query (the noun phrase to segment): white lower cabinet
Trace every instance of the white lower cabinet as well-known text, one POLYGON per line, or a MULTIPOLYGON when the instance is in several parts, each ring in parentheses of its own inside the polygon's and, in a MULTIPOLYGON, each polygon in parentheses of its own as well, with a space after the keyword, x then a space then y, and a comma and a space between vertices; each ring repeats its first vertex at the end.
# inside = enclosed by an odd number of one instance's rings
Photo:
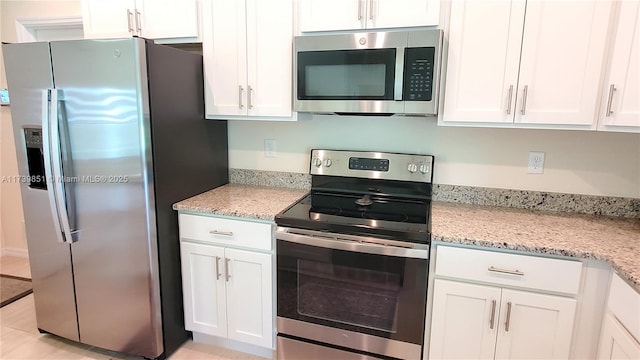
POLYGON ((620 278, 617 274, 613 274, 609 291, 609 296, 607 301, 606 312, 603 322, 598 351, 598 359, 640 359, 640 294, 620 278))
POLYGON ((460 282, 437 279, 435 283, 429 359, 512 359, 516 358, 555 359, 568 358, 569 354, 576 302, 572 299, 562 297, 460 282))
POLYGON ((604 318, 598 355, 598 359, 602 360, 625 359, 640 359, 640 345, 616 318, 610 314, 606 314, 604 318))
MULTIPOLYGON (((181 227, 181 252, 185 326, 187 330, 203 334, 236 341, 265 348, 273 348, 273 254, 235 248, 227 246, 223 238, 219 244, 184 238, 185 234, 193 235, 194 225, 185 231, 181 227)), ((198 228, 207 229, 206 234, 212 238, 219 237, 238 237, 242 234, 244 221, 219 219, 189 215, 181 215, 181 225, 199 223, 198 228)), ((262 226, 270 228, 268 224, 245 223, 249 226, 262 226)), ((243 239, 237 238, 227 242, 239 242, 243 239)), ((269 238, 262 242, 271 242, 269 238)))

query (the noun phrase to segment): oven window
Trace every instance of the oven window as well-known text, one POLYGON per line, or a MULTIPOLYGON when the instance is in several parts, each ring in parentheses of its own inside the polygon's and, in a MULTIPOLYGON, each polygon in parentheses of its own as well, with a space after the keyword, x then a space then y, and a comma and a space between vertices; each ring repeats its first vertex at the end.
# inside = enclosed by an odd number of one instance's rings
POLYGON ((344 50, 299 52, 297 56, 297 70, 298 84, 297 95, 299 100, 394 100, 394 88, 396 53, 396 49, 365 49, 363 50, 344 50))
POLYGON ((298 313, 310 317, 394 333, 396 332, 396 316, 399 294, 401 290, 401 274, 385 271, 380 271, 305 260, 298 260, 298 313))
POLYGON ((386 338, 419 344, 423 341, 428 270, 428 260, 365 253, 327 248, 292 242, 278 239, 276 243, 277 273, 277 313, 279 317, 386 338))

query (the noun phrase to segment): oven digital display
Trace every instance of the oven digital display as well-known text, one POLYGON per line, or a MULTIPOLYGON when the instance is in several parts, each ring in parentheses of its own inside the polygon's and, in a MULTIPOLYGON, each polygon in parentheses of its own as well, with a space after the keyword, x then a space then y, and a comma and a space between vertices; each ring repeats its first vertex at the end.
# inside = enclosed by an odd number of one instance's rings
POLYGON ((349 169, 354 170, 361 170, 378 171, 389 172, 389 160, 387 159, 360 158, 360 157, 349 157, 349 169))

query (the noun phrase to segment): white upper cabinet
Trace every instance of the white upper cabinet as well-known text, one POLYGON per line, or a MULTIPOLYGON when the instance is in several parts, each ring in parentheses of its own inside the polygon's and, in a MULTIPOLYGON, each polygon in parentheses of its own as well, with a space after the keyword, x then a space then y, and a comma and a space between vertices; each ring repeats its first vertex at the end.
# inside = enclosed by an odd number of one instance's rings
POLYGON ((496 1, 460 0, 451 2, 448 38, 449 47, 445 83, 444 108, 440 120, 440 124, 472 124, 490 126, 517 126, 525 127, 589 129, 594 128, 605 54, 606 39, 612 5, 611 1, 592 0, 586 1, 542 1, 506 0, 496 1))
POLYGON ((599 129, 613 131, 627 131, 640 132, 640 57, 639 53, 640 41, 640 1, 620 1, 619 4, 617 25, 614 31, 608 77, 604 84, 605 88, 603 92, 600 118, 599 129))
POLYGON ((301 32, 349 30, 426 26, 439 25, 440 0, 299 0, 299 28, 301 32))
POLYGON ((292 109, 292 53, 293 31, 293 2, 289 0, 260 1, 256 0, 206 0, 203 4, 203 49, 205 80, 205 103, 206 117, 210 119, 246 119, 289 120, 295 119, 292 109))
POLYGON ((161 43, 199 42, 200 24, 198 13, 198 0, 82 0, 84 33, 86 38, 115 38, 126 37, 134 35, 157 40, 161 43))

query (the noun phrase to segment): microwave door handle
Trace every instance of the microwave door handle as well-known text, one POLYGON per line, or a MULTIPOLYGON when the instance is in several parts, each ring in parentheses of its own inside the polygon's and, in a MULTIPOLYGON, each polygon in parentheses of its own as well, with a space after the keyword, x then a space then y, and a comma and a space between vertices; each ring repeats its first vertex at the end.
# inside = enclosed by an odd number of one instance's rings
POLYGON ((404 74, 403 70, 404 66, 404 49, 399 47, 396 50, 395 78, 394 87, 394 101, 403 101, 403 88, 404 74))

